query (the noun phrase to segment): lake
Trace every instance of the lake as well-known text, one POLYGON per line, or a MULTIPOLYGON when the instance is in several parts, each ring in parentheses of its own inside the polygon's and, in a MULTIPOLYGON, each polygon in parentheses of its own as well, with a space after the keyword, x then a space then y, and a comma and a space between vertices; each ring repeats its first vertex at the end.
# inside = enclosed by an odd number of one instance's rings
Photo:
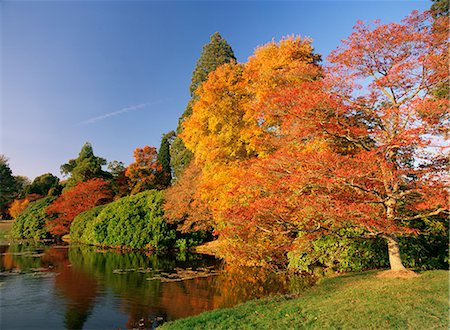
POLYGON ((198 314, 207 310, 233 306, 241 302, 274 294, 295 293, 312 284, 312 279, 301 277, 289 277, 257 268, 225 267, 221 261, 209 255, 184 253, 159 255, 136 252, 123 253, 113 250, 104 250, 89 246, 67 245, 46 245, 42 243, 32 243, 0 245, 1 258, 0 289, 1 329, 153 329, 163 322, 198 314))

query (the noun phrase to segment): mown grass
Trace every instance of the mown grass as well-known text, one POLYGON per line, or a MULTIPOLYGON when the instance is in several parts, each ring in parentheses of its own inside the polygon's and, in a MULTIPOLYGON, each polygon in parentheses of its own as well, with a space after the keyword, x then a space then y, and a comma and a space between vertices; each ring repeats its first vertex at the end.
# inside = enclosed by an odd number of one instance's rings
POLYGON ((448 317, 449 297, 449 272, 444 270, 423 272, 420 277, 405 279, 396 279, 376 278, 377 271, 352 274, 322 280, 319 284, 311 288, 297 298, 279 297, 252 301, 230 308, 207 312, 200 315, 163 324, 159 329, 317 329, 448 329, 449 323, 448 317))

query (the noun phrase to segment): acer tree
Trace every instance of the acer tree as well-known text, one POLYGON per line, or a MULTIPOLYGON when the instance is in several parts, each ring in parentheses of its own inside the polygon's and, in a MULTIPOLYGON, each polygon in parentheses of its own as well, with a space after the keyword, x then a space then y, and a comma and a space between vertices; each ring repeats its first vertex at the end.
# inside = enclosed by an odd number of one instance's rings
POLYGON ((60 237, 69 233, 71 223, 77 215, 94 207, 108 203, 112 201, 113 193, 109 183, 101 179, 94 178, 87 181, 79 183, 71 189, 66 191, 51 204, 46 210, 47 215, 50 217, 46 222, 46 226, 50 233, 60 237))
POLYGON ((155 147, 145 146, 142 148, 135 148, 134 155, 135 161, 126 168, 125 175, 128 179, 130 184, 131 194, 135 194, 146 190, 159 188, 158 183, 158 174, 162 169, 162 167, 157 160, 157 152, 155 147))
POLYGON ((337 208, 351 212, 346 216, 352 222, 363 228, 372 235, 379 235, 388 241, 389 258, 392 270, 405 270, 399 254, 398 235, 418 232, 414 228, 414 221, 447 213, 446 174, 448 163, 443 155, 444 145, 441 137, 448 122, 448 100, 434 97, 433 89, 449 78, 446 66, 448 59, 448 39, 440 35, 441 31, 432 28, 431 14, 414 12, 400 23, 381 24, 376 21, 372 26, 359 21, 349 38, 343 41, 343 45, 329 55, 330 64, 326 85, 337 98, 339 105, 334 114, 337 119, 331 122, 320 122, 322 129, 329 135, 350 145, 355 151, 348 154, 336 153, 326 162, 333 173, 331 184, 338 189, 336 194, 331 194, 333 203, 337 208), (360 87, 364 82, 369 84, 364 88, 360 87))

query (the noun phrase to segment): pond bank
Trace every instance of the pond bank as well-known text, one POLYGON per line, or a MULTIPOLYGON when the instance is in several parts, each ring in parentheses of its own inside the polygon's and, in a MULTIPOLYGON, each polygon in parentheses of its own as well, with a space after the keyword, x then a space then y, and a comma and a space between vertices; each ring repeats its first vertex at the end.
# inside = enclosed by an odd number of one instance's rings
POLYGON ((385 328, 434 329, 447 329, 449 322, 448 316, 449 296, 449 272, 444 270, 425 271, 418 277, 405 279, 383 278, 376 277, 377 271, 349 274, 325 279, 296 298, 285 296, 252 301, 230 308, 207 312, 200 315, 164 324, 159 329, 271 329, 275 327, 279 329, 305 328, 310 329, 340 328, 345 329, 381 329, 385 328))

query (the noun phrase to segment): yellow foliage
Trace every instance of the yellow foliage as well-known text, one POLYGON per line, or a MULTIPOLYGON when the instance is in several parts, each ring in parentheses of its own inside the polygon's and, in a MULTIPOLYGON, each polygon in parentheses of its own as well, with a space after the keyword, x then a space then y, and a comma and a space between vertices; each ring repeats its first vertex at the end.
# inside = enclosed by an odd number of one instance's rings
POLYGON ((320 67, 316 64, 321 58, 312 51, 311 40, 298 37, 287 37, 278 42, 271 42, 255 50, 255 54, 244 65, 233 62, 222 65, 209 75, 208 79, 197 89, 195 101, 192 106, 193 113, 184 121, 182 138, 187 148, 193 152, 196 164, 202 168, 198 193, 211 209, 217 228, 225 219, 221 220, 221 211, 231 207, 236 199, 242 199, 242 196, 232 196, 231 191, 236 184, 242 167, 248 160, 264 157, 275 151, 279 147, 281 118, 288 109, 281 107, 276 93, 287 88, 294 88, 306 82, 317 80, 321 75, 320 67))

